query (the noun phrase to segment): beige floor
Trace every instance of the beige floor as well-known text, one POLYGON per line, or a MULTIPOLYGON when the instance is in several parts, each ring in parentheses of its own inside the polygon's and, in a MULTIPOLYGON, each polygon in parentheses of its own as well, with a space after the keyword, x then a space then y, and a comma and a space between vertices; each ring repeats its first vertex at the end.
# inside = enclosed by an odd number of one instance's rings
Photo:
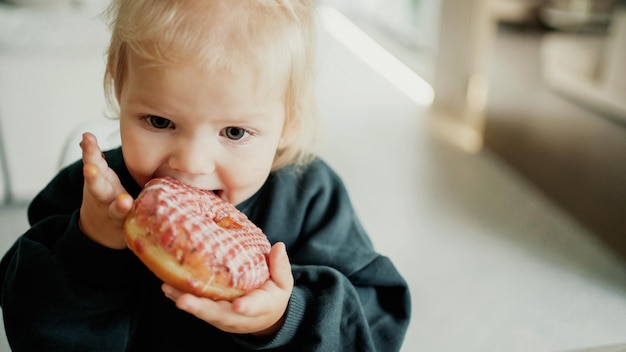
MULTIPOLYGON (((320 56, 320 102, 326 130, 326 143, 323 154, 344 178, 358 212, 378 249, 393 259, 410 284, 413 301, 413 318, 403 351, 562 351, 626 343, 626 273, 623 262, 537 190, 488 151, 475 155, 466 154, 433 136, 428 128, 426 112, 411 102, 326 35, 322 35, 323 49, 320 56)), ((0 210, 0 243, 2 252, 26 226, 23 206, 2 206, 0 210)), ((0 351, 8 350, 3 340, 0 351)))

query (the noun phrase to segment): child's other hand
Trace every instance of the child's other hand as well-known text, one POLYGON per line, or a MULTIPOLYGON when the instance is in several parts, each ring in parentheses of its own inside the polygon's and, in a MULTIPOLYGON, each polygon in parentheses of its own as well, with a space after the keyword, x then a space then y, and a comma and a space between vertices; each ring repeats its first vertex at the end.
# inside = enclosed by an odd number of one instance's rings
POLYGON ((188 293, 184 293, 167 284, 163 284, 163 290, 167 297, 175 301, 178 308, 187 312, 226 332, 241 334, 253 334, 259 336, 268 336, 276 333, 283 323, 283 318, 294 284, 290 263, 283 243, 277 243, 272 247, 269 257, 270 278, 259 288, 231 302, 225 301, 215 301, 210 299, 198 297, 188 293))
POLYGON ((133 201, 132 197, 128 195, 114 171, 109 167, 99 147, 95 136, 89 133, 85 133, 81 142, 83 165, 84 181, 83 198, 80 213, 79 226, 86 235, 96 242, 105 246, 116 249, 126 248, 123 232, 123 222, 126 215, 132 207, 133 201))

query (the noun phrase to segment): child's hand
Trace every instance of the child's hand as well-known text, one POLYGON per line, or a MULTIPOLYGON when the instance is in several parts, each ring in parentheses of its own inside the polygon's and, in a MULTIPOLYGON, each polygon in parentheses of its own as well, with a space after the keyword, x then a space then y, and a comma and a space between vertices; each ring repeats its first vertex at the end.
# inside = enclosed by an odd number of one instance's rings
POLYGON ((79 226, 86 235, 96 242, 108 247, 118 249, 126 248, 123 232, 123 222, 126 215, 132 207, 133 201, 132 197, 128 195, 114 171, 109 167, 97 143, 96 137, 89 133, 84 133, 81 144, 83 161, 84 165, 83 170, 85 180, 84 184, 83 197, 80 213, 79 226))
POLYGON ((241 334, 253 334, 259 336, 266 336, 276 333, 283 323, 283 318, 293 287, 294 282, 288 257, 283 243, 277 243, 272 247, 269 258, 270 279, 259 288, 231 302, 225 301, 215 301, 210 299, 198 297, 188 293, 184 293, 167 284, 163 284, 163 290, 167 297, 175 301, 178 308, 187 312, 226 332, 241 334))

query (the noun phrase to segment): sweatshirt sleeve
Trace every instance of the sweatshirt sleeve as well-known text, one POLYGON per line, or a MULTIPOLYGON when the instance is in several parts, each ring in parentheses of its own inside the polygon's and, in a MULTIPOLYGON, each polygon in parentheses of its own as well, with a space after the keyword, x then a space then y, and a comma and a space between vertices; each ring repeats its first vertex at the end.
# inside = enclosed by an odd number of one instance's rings
POLYGON ((77 229, 75 214, 70 216, 53 216, 39 222, 18 240, 4 257, 0 265, 2 278, 2 293, 1 300, 7 336, 14 351, 90 350, 95 346, 101 346, 106 350, 122 350, 129 337, 132 310, 133 292, 131 288, 133 267, 132 258, 126 251, 118 251, 99 246, 88 239, 77 229))
MULTIPOLYGON (((347 191, 338 176, 323 162, 319 161, 297 178, 295 194, 285 196, 283 191, 273 190, 270 205, 265 208, 265 215, 274 219, 268 222, 262 221, 272 242, 286 242, 295 281, 295 285, 287 312, 286 323, 275 338, 275 346, 286 345, 299 350, 314 351, 399 351, 409 325, 411 306, 408 285, 390 259, 376 252, 369 237, 360 222, 351 204, 347 191), (297 224, 295 229, 285 224, 297 224)), ((277 188, 290 188, 285 177, 276 181, 277 188)), ((264 214, 254 214, 262 219, 264 214)))
POLYGON ((7 336, 13 351, 88 351, 97 346, 103 350, 124 350, 130 336, 134 302, 137 298, 133 285, 136 285, 135 274, 140 268, 128 250, 114 250, 98 245, 83 234, 78 227, 78 217, 82 187, 82 178, 74 185, 71 181, 83 174, 79 165, 74 165, 60 173, 31 203, 29 213, 32 227, 18 239, 5 255, 0 263, 0 282, 2 289, 0 298, 7 336))

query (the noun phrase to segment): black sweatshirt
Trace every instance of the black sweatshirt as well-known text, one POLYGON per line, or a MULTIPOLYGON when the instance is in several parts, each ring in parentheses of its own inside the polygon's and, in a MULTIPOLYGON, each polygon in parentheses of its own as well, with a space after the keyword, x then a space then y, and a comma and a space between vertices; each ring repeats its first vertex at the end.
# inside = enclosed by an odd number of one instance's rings
MULTIPOLYGON (((161 283, 128 249, 116 250, 97 245, 77 228, 83 188, 82 161, 63 169, 34 199, 29 208, 30 229, 16 241, 0 262, 1 302, 7 336, 13 351, 211 351, 266 350, 307 351, 398 351, 402 343, 410 320, 410 297, 407 284, 389 259, 377 253, 357 218, 341 179, 320 159, 303 168, 287 167, 272 173, 260 191, 237 206, 268 235, 270 243, 285 242, 291 263, 295 284, 287 309, 285 323, 276 335, 268 339, 256 339, 251 336, 226 333, 177 308, 160 290, 161 283)), ((109 165, 118 175, 125 189, 135 198, 140 190, 125 167, 120 148, 105 153, 109 165)))

